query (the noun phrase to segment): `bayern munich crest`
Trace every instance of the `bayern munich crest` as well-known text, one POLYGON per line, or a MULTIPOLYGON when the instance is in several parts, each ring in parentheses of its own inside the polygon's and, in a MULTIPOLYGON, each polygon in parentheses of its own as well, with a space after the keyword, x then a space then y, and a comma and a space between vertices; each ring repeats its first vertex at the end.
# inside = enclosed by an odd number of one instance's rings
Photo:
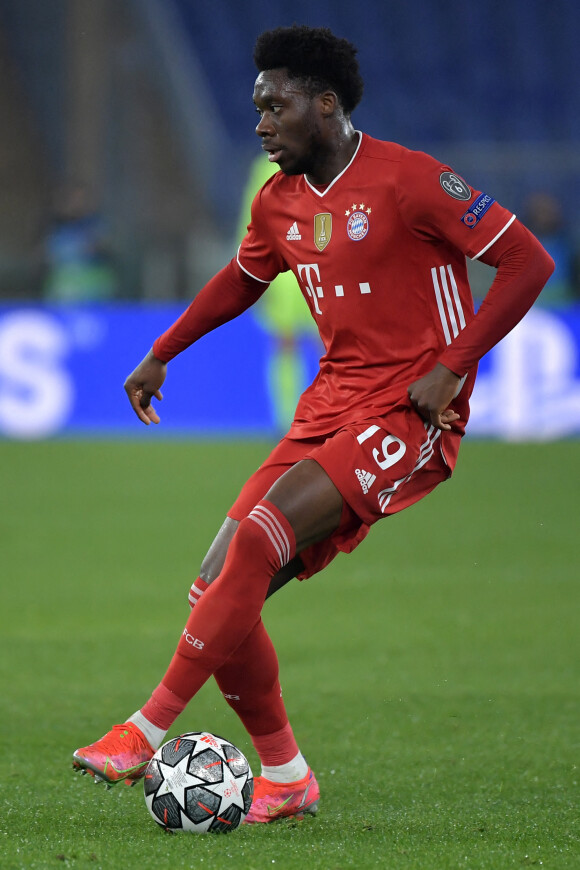
POLYGON ((350 239, 354 241, 362 240, 367 234, 369 229, 369 222, 367 214, 358 210, 351 213, 347 222, 347 233, 350 239))

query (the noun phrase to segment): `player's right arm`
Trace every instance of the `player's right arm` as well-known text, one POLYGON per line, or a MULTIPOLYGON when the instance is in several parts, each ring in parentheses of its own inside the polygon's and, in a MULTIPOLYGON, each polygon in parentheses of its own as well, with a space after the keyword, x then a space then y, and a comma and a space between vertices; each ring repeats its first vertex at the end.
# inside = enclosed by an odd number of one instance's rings
POLYGON ((125 388, 132 406, 140 420, 147 425, 151 422, 159 423, 159 418, 151 404, 152 397, 161 398, 160 388, 165 378, 167 363, 205 334, 240 315, 260 298, 276 275, 288 268, 280 254, 275 249, 269 229, 269 220, 264 216, 263 201, 264 190, 271 187, 272 178, 256 195, 252 205, 250 225, 239 250, 238 257, 233 259, 203 287, 189 306, 168 330, 154 342, 152 349, 126 381, 125 388))
POLYGON ((186 310, 168 330, 154 342, 153 349, 155 356, 164 362, 168 362, 204 335, 240 315, 258 300, 268 286, 268 282, 259 280, 250 275, 241 268, 235 258, 230 263, 213 277, 200 291, 186 310))
POLYGON ((130 403, 140 420, 147 425, 160 422, 160 418, 151 403, 153 397, 159 400, 163 398, 160 389, 165 379, 166 373, 166 363, 156 358, 152 349, 141 362, 127 378, 123 386, 129 399, 130 403))
POLYGON ((234 259, 207 283, 184 312, 154 344, 152 349, 127 379, 124 386, 132 407, 141 421, 147 425, 151 422, 158 423, 160 419, 151 404, 151 398, 162 399, 160 389, 165 379, 167 363, 201 337, 219 326, 235 318, 256 302, 268 286, 267 282, 261 281, 246 273, 234 259))

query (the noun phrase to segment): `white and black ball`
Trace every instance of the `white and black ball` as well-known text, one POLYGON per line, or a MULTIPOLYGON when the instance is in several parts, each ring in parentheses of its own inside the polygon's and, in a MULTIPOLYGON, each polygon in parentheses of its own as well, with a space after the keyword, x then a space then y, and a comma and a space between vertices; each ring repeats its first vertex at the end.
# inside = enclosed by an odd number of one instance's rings
POLYGON ((144 780, 145 802, 153 819, 166 830, 202 833, 209 832, 230 832, 239 826, 249 812, 253 794, 253 776, 248 761, 242 752, 226 739, 205 731, 186 733, 170 740, 160 747, 147 767, 144 780))

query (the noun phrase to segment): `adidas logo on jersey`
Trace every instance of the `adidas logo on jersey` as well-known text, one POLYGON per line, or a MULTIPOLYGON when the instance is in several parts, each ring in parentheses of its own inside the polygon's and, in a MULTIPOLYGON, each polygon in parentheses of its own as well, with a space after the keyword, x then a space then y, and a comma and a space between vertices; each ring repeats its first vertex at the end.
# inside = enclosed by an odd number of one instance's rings
POLYGON ((355 469, 355 472, 359 481, 364 494, 367 494, 372 486, 376 479, 376 476, 369 472, 359 469, 355 469))
POLYGON ((287 232, 286 239, 289 240, 301 240, 301 236, 296 222, 294 222, 287 232))

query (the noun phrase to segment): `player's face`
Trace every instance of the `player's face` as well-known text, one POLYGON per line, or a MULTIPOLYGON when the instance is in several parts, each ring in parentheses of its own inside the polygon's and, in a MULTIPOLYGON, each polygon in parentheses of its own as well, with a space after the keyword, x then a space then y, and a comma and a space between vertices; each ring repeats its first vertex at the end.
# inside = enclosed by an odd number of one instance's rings
POLYGON ((322 150, 322 137, 319 112, 317 100, 300 90, 299 83, 289 78, 284 70, 277 69, 261 72, 255 83, 253 99, 261 118, 255 130, 262 140, 262 148, 267 152, 269 161, 277 163, 284 174, 291 175, 311 172, 319 163, 322 150))

